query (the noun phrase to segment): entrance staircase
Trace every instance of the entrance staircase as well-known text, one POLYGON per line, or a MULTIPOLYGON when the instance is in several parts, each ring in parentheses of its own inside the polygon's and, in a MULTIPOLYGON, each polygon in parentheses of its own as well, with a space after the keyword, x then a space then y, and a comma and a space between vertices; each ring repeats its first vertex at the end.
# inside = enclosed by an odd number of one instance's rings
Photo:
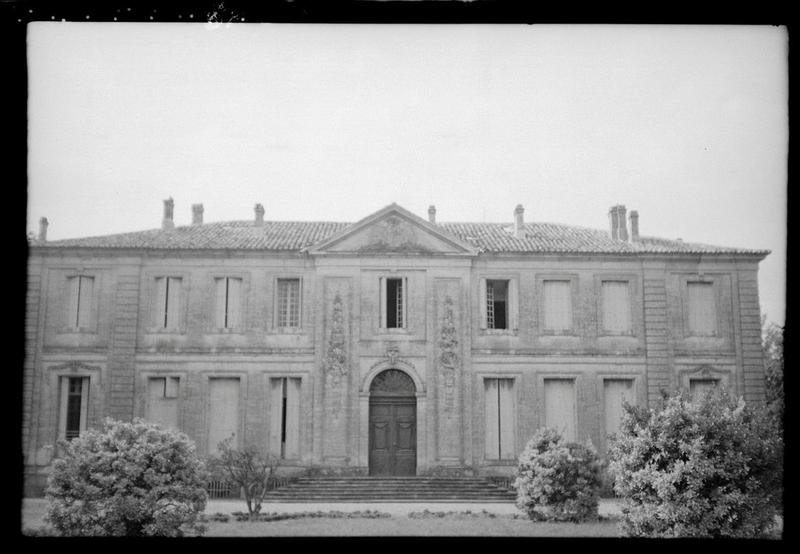
POLYGON ((300 477, 284 486, 269 492, 263 500, 270 502, 334 503, 343 502, 425 502, 514 503, 517 494, 512 490, 496 485, 490 479, 475 477, 445 478, 441 477, 300 477))

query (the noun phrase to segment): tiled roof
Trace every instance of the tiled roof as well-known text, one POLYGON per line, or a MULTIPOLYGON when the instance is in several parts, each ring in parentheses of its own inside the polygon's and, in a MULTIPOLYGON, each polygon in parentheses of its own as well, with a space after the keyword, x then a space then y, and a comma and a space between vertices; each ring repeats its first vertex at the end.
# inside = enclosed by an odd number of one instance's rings
MULTIPOLYGON (((59 248, 143 249, 173 250, 218 249, 244 250, 298 251, 332 236, 353 224, 337 222, 290 222, 266 221, 260 226, 251 221, 216 222, 178 227, 170 230, 158 229, 94 237, 60 240, 43 243, 33 240, 31 245, 59 248)), ((525 223, 524 238, 515 238, 511 224, 495 223, 436 223, 440 228, 485 252, 496 253, 612 253, 625 254, 650 253, 729 254, 766 255, 770 251, 715 246, 642 236, 637 243, 611 239, 607 231, 550 223, 525 223)))

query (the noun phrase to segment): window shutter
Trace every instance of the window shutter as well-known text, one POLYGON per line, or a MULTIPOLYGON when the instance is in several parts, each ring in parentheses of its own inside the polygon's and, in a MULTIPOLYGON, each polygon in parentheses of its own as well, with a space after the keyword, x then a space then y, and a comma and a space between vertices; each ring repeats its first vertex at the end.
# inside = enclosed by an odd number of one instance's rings
POLYGON ((181 308, 182 279, 178 278, 169 278, 169 282, 167 302, 167 311, 166 315, 167 321, 167 328, 178 330, 181 324, 180 320, 181 308))
POLYGON ((295 459, 299 457, 300 404, 300 386, 301 380, 298 378, 287 378, 287 399, 286 422, 286 435, 285 458, 291 459, 295 459))
POLYGON ((83 328, 92 328, 93 293, 93 289, 94 279, 91 277, 79 277, 80 281, 80 295, 78 309, 78 327, 83 328))
POLYGON ((700 282, 687 283, 688 309, 688 323, 691 334, 710 335, 716 333, 716 304, 714 296, 713 284, 700 282))
POLYGON ((478 299, 480 319, 480 329, 487 329, 487 293, 486 295, 487 286, 486 279, 481 278, 479 282, 479 290, 478 299))
POLYGON ((226 312, 226 278, 218 278, 216 281, 216 328, 225 328, 226 312))
POLYGON ((509 329, 517 331, 519 327, 519 302, 518 283, 516 279, 510 279, 508 282, 508 307, 507 309, 509 321, 509 329))
POLYGON ((627 282, 619 281, 606 281, 602 283, 603 321, 603 330, 613 332, 625 332, 630 331, 630 303, 629 286, 627 282))
POLYGON ((380 285, 380 300, 379 304, 380 322, 380 327, 384 329, 387 328, 387 285, 385 277, 379 278, 380 285))
POLYGON ((240 382, 238 378, 210 378, 209 383, 209 408, 208 453, 216 456, 218 444, 234 434, 233 446, 238 447, 242 442, 238 434, 240 382))
POLYGON ((500 457, 499 444, 500 437, 498 432, 499 418, 499 404, 498 379, 484 379, 485 391, 485 458, 495 460, 500 457))
POLYGON ((575 428, 574 381, 566 379, 545 379, 545 423, 546 427, 557 429, 567 441, 576 441, 575 428))
POLYGON ((228 328, 239 328, 241 325, 241 313, 242 309, 241 298, 242 280, 237 278, 228 278, 228 328))
POLYGON ((165 390, 164 394, 166 398, 177 398, 179 393, 179 378, 175 377, 166 377, 165 390))
POLYGON ((83 433, 87 429, 88 423, 89 378, 85 377, 81 379, 81 400, 80 423, 80 433, 83 433))
POLYGON ((69 288, 68 295, 67 322, 68 327, 73 328, 78 326, 78 304, 79 290, 80 282, 79 284, 80 277, 75 276, 68 279, 68 284, 69 288))
POLYGON ((633 380, 627 379, 606 379, 604 382, 604 402, 605 424, 605 436, 617 433, 619 429, 624 410, 622 405, 624 400, 631 404, 634 402, 633 391, 633 380))
POLYGON ((58 437, 63 440, 66 436, 67 414, 69 391, 69 378, 65 376, 60 378, 61 383, 60 390, 59 423, 59 432, 58 437))
POLYGON ((501 459, 513 459, 516 453, 515 434, 515 416, 513 388, 513 379, 498 379, 499 397, 500 433, 500 455, 501 459))
POLYGON ((269 449, 270 453, 277 457, 281 457, 281 440, 282 418, 282 385, 283 379, 279 378, 270 379, 270 394, 269 398, 270 404, 270 418, 269 449))
POLYGON ((167 278, 163 277, 159 277, 155 279, 155 292, 152 306, 153 320, 153 325, 159 328, 163 328, 165 325, 165 307, 167 298, 166 297, 166 284, 167 278))
POLYGON ((572 326, 571 285, 570 281, 544 281, 544 304, 545 328, 552 330, 569 330, 572 326))

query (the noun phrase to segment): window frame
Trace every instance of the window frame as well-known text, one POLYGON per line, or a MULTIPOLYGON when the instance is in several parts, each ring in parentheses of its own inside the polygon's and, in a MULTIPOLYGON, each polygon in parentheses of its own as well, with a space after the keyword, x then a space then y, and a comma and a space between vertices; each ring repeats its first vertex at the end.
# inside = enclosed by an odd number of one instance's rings
POLYGON ((272 331, 279 334, 298 334, 304 332, 304 290, 305 286, 304 279, 301 275, 286 274, 273 276, 272 315, 272 331), (294 280, 298 281, 298 304, 297 308, 298 316, 298 324, 296 327, 279 325, 280 321, 280 307, 279 303, 280 293, 280 282, 289 280, 294 280))
POLYGON ((235 436, 233 447, 238 448, 244 444, 242 434, 245 424, 245 411, 246 393, 248 384, 247 379, 248 376, 246 372, 229 372, 213 371, 202 374, 202 395, 204 408, 203 444, 198 443, 198 452, 205 452, 211 454, 217 454, 216 445, 213 445, 213 452, 210 445, 211 429, 211 414, 212 410, 211 401, 211 381, 215 379, 234 379, 238 381, 236 427, 235 436))
POLYGON ((58 376, 58 383, 59 387, 58 398, 59 415, 58 418, 58 438, 64 440, 70 441, 74 438, 80 437, 89 427, 89 413, 91 393, 91 376, 84 374, 63 374, 58 376), (70 383, 72 379, 77 379, 81 380, 81 398, 78 433, 76 437, 67 437, 67 432, 69 401, 71 394, 69 391, 70 383))
MULTIPOLYGON (((270 423, 266 427, 266 438, 265 443, 270 454, 276 455, 281 463, 293 463, 298 462, 302 459, 304 451, 303 439, 305 435, 304 425, 305 421, 303 414, 307 381, 307 373, 282 372, 265 374, 268 405, 267 415, 270 423), (279 452, 274 452, 275 443, 273 437, 275 422, 276 408, 273 404, 272 391, 272 380, 278 380, 285 381, 289 379, 297 379, 299 382, 297 398, 297 428, 294 432, 297 436, 297 452, 295 457, 284 456, 283 447, 283 441, 278 440, 279 452)), ((281 405, 280 422, 282 430, 285 423, 285 416, 281 405)))
POLYGON ((183 394, 186 380, 186 376, 180 373, 170 372, 165 373, 161 372, 146 372, 142 375, 143 381, 143 409, 141 413, 143 418, 148 421, 154 421, 150 419, 151 402, 151 398, 149 394, 149 384, 152 379, 165 379, 165 385, 164 398, 169 399, 174 399, 176 402, 176 429, 183 430, 182 419, 182 414, 183 394), (176 397, 169 397, 166 396, 168 382, 171 378, 178 381, 176 397))
POLYGON ((479 334, 484 335, 519 335, 520 278, 519 274, 499 273, 487 273, 479 275, 478 284, 478 301, 479 334), (487 295, 488 281, 507 281, 507 305, 506 309, 507 327, 503 329, 489 328, 487 310, 488 306, 487 295))
POLYGON ((539 332, 541 335, 558 336, 574 336, 578 334, 576 323, 578 319, 576 316, 576 311, 579 303, 578 292, 578 275, 567 273, 548 273, 546 274, 537 274, 536 279, 537 300, 538 312, 538 322, 539 332), (552 329, 546 327, 545 300, 545 281, 568 281, 570 285, 570 327, 567 329, 552 329))
POLYGON ((219 271, 210 273, 210 310, 211 316, 208 324, 211 334, 243 334, 247 328, 247 308, 248 304, 247 299, 249 294, 250 284, 249 273, 232 271, 219 271), (218 279, 237 279, 241 281, 239 293, 238 320, 234 326, 230 327, 218 327, 217 315, 219 308, 218 304, 217 283, 218 279))
POLYGON ((684 333, 684 337, 689 338, 709 338, 713 339, 722 337, 721 305, 720 288, 715 278, 701 274, 694 276, 684 276, 681 280, 682 320, 684 333), (691 321, 690 314, 691 304, 689 296, 689 289, 691 284, 701 284, 709 286, 714 304, 713 324, 714 328, 711 333, 695 333, 691 328, 691 321))
POLYGON ((98 306, 100 283, 99 275, 94 272, 87 272, 82 270, 67 273, 65 280, 65 293, 63 297, 66 299, 65 316, 64 332, 78 334, 94 334, 97 332, 98 312, 99 314, 98 306), (79 322, 80 312, 80 292, 79 298, 74 299, 76 311, 73 312, 73 302, 72 279, 79 279, 79 288, 81 287, 81 279, 92 279, 92 290, 90 295, 86 325, 81 326, 79 322))
POLYGON ((598 336, 603 337, 625 337, 636 336, 635 303, 635 298, 636 290, 634 278, 628 275, 618 275, 605 274, 597 276, 597 293, 596 293, 598 305, 597 310, 597 322, 598 336), (624 331, 618 331, 607 329, 605 325, 605 309, 604 284, 609 282, 616 283, 627 283, 628 301, 628 329, 624 331))
POLYGON ((378 321, 379 325, 378 332, 382 334, 409 334, 411 331, 409 317, 409 304, 410 298, 409 279, 408 275, 404 274, 385 273, 378 276, 379 282, 379 286, 378 321), (387 314, 388 294, 387 279, 397 280, 401 280, 402 284, 402 313, 403 325, 396 327, 387 327, 387 314))
POLYGON ((521 422, 520 417, 522 372, 516 371, 505 372, 491 371, 478 371, 475 373, 476 389, 480 395, 477 405, 480 410, 480 439, 483 446, 480 452, 481 464, 485 466, 511 466, 516 465, 519 454, 525 446, 521 441, 521 422), (487 411, 485 392, 486 381, 491 379, 507 379, 512 381, 512 389, 511 393, 512 403, 512 427, 511 432, 514 438, 514 455, 509 458, 487 458, 487 431, 486 427, 487 411))
POLYGON ((545 390, 546 382, 550 380, 568 380, 573 382, 573 419, 575 427, 575 441, 580 441, 580 432, 581 430, 579 417, 578 396, 578 389, 580 385, 581 374, 576 372, 566 372, 562 373, 554 372, 546 372, 538 374, 538 398, 541 408, 539 411, 539 428, 543 428, 547 425, 546 406, 546 392, 545 390))

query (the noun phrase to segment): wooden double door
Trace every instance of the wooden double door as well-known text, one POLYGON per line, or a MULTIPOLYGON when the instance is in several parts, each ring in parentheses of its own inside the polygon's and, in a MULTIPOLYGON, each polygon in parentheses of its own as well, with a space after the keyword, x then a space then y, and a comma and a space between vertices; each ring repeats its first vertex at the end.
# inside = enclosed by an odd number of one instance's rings
POLYGON ((412 476, 416 474, 416 397, 374 397, 370 399, 369 432, 369 474, 376 476, 412 476))

